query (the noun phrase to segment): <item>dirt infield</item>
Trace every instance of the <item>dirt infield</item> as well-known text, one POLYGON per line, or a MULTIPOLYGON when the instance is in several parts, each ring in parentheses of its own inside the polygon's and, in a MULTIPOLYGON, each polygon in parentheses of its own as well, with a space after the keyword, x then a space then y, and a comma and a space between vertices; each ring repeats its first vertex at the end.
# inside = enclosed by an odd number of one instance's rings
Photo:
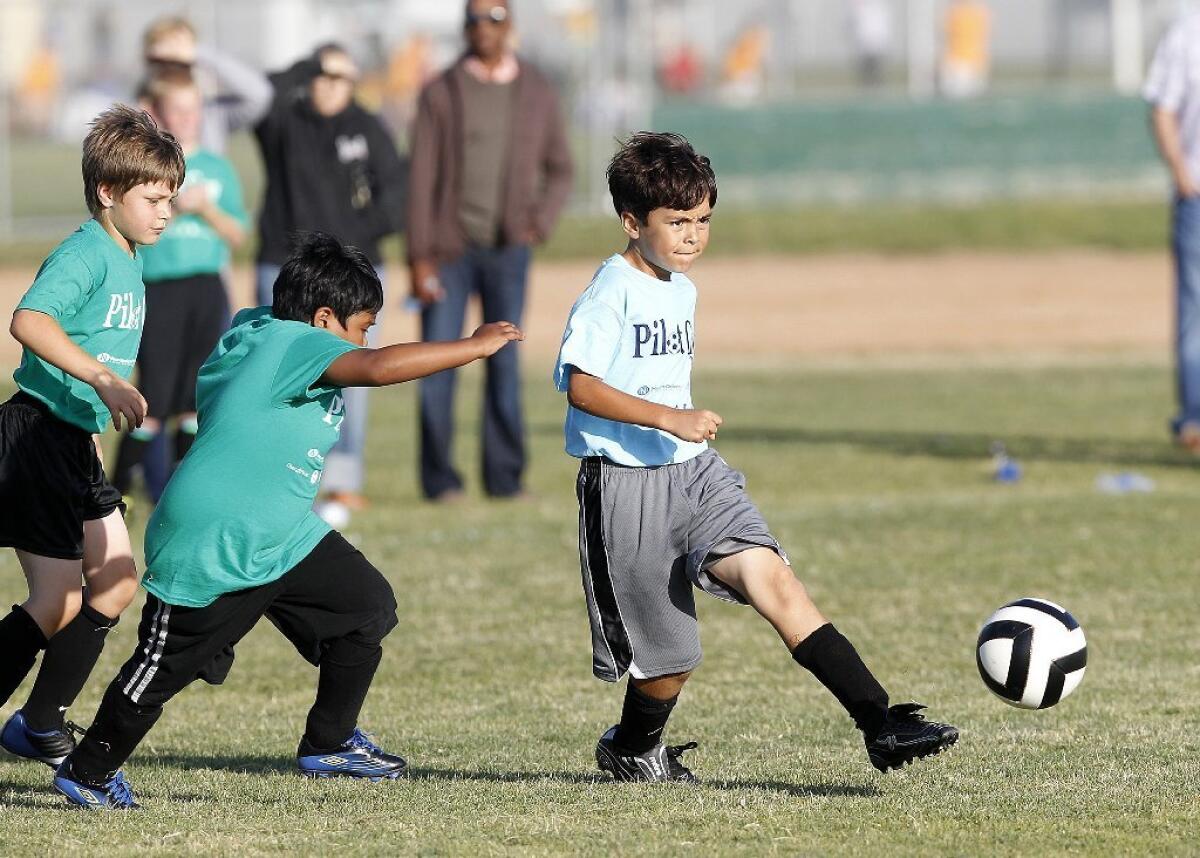
MULTIPOLYGON (((777 364, 798 361, 857 360, 910 363, 915 360, 1070 360, 1111 355, 1163 361, 1168 355, 1171 318, 1170 261, 1166 254, 1107 253, 1081 250, 1019 256, 999 253, 951 253, 928 256, 826 256, 703 260, 692 273, 699 287, 698 347, 707 359, 777 364)), ((525 325, 529 358, 544 358, 555 353, 567 310, 593 274, 594 263, 535 263, 525 325)), ((406 289, 406 274, 395 265, 388 273, 392 299, 383 323, 386 342, 416 338, 416 317, 399 309, 399 298, 406 289)), ((32 269, 0 269, 0 301, 12 308, 35 273, 32 269)), ((250 270, 238 269, 233 287, 236 304, 243 307, 250 297, 250 270)), ((12 368, 20 353, 10 338, 0 337, 0 363, 12 368)))

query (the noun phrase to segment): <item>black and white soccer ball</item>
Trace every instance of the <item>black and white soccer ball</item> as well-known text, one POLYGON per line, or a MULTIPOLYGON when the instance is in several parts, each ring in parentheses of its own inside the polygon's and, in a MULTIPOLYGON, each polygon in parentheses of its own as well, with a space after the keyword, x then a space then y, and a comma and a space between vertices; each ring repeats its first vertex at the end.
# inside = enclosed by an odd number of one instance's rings
POLYGON ((1028 709, 1044 709, 1055 705, 1074 691, 1083 678, 1087 660, 1087 648, 1083 630, 1073 616, 1058 604, 1040 598, 1022 598, 1003 606, 986 620, 979 634, 976 653, 979 672, 988 688, 1011 706, 1028 709))

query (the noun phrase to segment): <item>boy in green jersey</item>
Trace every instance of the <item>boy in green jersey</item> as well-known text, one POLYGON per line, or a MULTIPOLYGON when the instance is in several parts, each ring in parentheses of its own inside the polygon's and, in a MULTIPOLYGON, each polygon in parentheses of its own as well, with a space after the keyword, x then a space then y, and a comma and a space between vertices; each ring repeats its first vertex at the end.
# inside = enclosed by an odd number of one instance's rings
POLYGON ((117 106, 99 115, 83 143, 84 195, 92 217, 56 248, 46 260, 13 315, 10 332, 23 346, 22 362, 13 375, 20 391, 0 408, 0 545, 15 548, 29 587, 29 598, 0 620, 0 706, 7 701, 32 668, 40 649, 47 650, 27 704, 9 718, 0 735, 0 744, 11 753, 57 766, 75 745, 63 717, 94 667, 108 631, 137 592, 136 574, 120 496, 105 479, 94 437, 111 421, 116 428, 141 425, 147 403, 127 380, 134 365, 146 312, 138 246, 156 243, 171 216, 171 200, 184 178, 185 164, 179 145, 144 112, 117 106))
POLYGON ((337 439, 345 414, 342 387, 391 385, 485 358, 524 335, 508 321, 483 325, 469 338, 446 342, 399 344, 377 349, 365 348, 367 333, 383 303, 382 287, 367 256, 320 233, 305 238, 274 284, 273 306, 241 311, 200 371, 197 386, 199 430, 193 447, 174 474, 147 527, 145 588, 148 592, 135 651, 108 688, 92 726, 76 750, 57 770, 53 785, 73 803, 93 808, 136 808, 132 792, 119 768, 160 716, 166 702, 197 678, 220 685, 232 665, 234 645, 265 615, 319 671, 316 695, 296 755, 301 774, 317 777, 346 776, 376 780, 400 777, 406 761, 377 747, 357 726, 357 718, 382 654, 381 640, 396 625, 394 594, 384 577, 351 545, 312 511, 326 455, 337 439))
POLYGON ((240 183, 232 164, 225 158, 200 146, 203 105, 201 93, 189 69, 179 66, 164 66, 142 84, 138 101, 179 141, 185 155, 188 176, 175 201, 176 216, 158 243, 143 255, 143 277, 146 287, 147 320, 138 357, 138 387, 149 405, 145 422, 122 437, 111 481, 124 496, 129 492, 135 467, 142 466, 147 493, 155 503, 163 493, 171 465, 185 455, 196 435, 195 390, 197 372, 229 324, 229 306, 222 274, 229 261, 231 251, 244 241, 248 224, 240 183), (163 434, 169 421, 175 421, 174 448, 169 454, 163 434))

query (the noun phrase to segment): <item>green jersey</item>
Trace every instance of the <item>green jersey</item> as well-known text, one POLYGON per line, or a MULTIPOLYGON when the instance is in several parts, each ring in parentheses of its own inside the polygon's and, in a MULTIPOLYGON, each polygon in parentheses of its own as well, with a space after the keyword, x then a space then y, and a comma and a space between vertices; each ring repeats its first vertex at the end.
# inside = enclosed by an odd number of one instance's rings
POLYGON ((241 311, 199 372, 197 383, 198 433, 191 448, 176 470, 146 527, 144 587, 166 604, 203 608, 223 594, 269 583, 282 576, 307 556, 331 529, 312 510, 327 452, 337 439, 345 416, 341 389, 318 383, 333 360, 357 347, 326 331, 301 322, 276 320, 265 306, 241 311))
MULTIPOLYGON (((230 247, 203 218, 193 212, 174 216, 156 244, 143 249, 143 279, 147 282, 184 278, 200 274, 217 274, 229 263, 230 247)), ((198 150, 186 157, 186 179, 180 190, 181 194, 195 187, 203 188, 208 197, 221 211, 237 220, 244 226, 248 226, 248 217, 244 206, 241 185, 229 160, 205 150, 198 150)))
MULTIPOLYGON (((16 308, 42 312, 56 320, 70 339, 118 376, 128 379, 133 369, 139 349, 145 313, 145 291, 141 275, 141 253, 127 255, 97 221, 90 219, 59 245, 42 264, 35 279, 16 308)), ((13 376, 19 388, 47 405, 55 416, 90 433, 102 433, 111 418, 110 412, 91 386, 24 349, 20 364, 13 376)))

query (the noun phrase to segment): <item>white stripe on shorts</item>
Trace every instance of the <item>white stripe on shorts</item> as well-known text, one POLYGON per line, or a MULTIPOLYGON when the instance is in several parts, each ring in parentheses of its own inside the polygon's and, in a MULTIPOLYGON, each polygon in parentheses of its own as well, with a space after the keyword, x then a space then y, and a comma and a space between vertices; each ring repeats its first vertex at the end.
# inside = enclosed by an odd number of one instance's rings
MULTIPOLYGON (((157 636, 152 629, 151 641, 157 640, 147 658, 139 668, 124 690, 132 702, 136 703, 156 672, 159 660, 165 647, 171 606, 165 603, 160 603, 160 607, 155 620, 159 620, 157 636), (144 672, 141 681, 137 683, 137 674, 144 672), (137 685, 130 695, 130 689, 136 681, 137 685)), ((151 644, 148 640, 146 650, 150 649, 151 644)))

